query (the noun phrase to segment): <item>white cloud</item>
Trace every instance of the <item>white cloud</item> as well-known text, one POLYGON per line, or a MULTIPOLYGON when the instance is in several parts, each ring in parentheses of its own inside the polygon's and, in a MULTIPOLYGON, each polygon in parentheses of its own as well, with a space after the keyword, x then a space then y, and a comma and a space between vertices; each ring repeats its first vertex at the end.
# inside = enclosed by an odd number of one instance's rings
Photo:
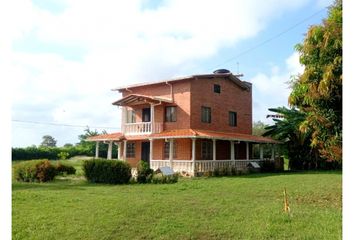
MULTIPOLYGON (((23 120, 54 121, 75 124, 87 124, 119 127, 118 110, 110 104, 120 96, 116 93, 109 90, 113 87, 139 82, 163 79, 193 73, 190 69, 195 69, 197 61, 212 57, 221 49, 232 46, 241 41, 255 36, 273 20, 289 11, 293 11, 304 5, 309 0, 291 1, 272 0, 264 1, 253 0, 247 1, 235 1, 231 0, 207 1, 167 0, 157 8, 143 9, 143 1, 89 1, 79 0, 66 2, 67 8, 55 14, 35 6, 29 1, 11 1, 11 6, 1 7, 4 18, 1 27, 6 26, 0 47, 7 53, 0 56, 0 60, 11 78, 15 79, 14 88, 16 93, 13 98, 13 118, 22 118, 23 120), (41 43, 82 48, 86 50, 81 61, 66 60, 64 55, 49 53, 28 53, 11 51, 11 45, 32 33, 41 43)), ((276 94, 283 83, 285 76, 277 67, 273 67, 273 75, 259 74, 252 80, 257 88, 264 93, 276 94)), ((69 139, 66 135, 77 134, 76 130, 65 134, 60 129, 51 128, 52 133, 62 145, 69 139)), ((25 145, 30 143, 21 137, 23 133, 16 125, 13 129, 14 143, 25 145)), ((289 68, 296 67, 290 58, 289 68)))

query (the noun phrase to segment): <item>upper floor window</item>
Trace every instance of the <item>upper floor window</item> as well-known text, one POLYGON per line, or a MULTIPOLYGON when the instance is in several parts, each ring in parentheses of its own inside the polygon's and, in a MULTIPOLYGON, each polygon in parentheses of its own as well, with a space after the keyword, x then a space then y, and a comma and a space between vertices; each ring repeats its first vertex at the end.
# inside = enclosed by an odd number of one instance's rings
POLYGON ((205 140, 201 142, 201 158, 204 160, 208 160, 212 159, 213 150, 212 141, 205 140))
POLYGON ((176 122, 176 106, 167 106, 165 109, 165 121, 168 122, 176 122))
POLYGON ((221 93, 221 86, 218 84, 214 84, 214 93, 221 93))
POLYGON ((126 146, 127 146, 126 157, 129 158, 134 158, 135 156, 135 143, 130 143, 128 142, 126 146))
POLYGON ((237 112, 235 112, 229 111, 229 125, 232 126, 237 126, 237 112))
POLYGON ((136 115, 134 110, 127 110, 126 119, 126 123, 135 123, 136 121, 136 115))
MULTIPOLYGON (((169 152, 170 142, 164 142, 164 159, 169 159, 169 152)), ((177 156, 177 146, 176 141, 173 141, 173 158, 176 158, 177 156)))
POLYGON ((211 123, 211 109, 210 107, 206 107, 202 106, 201 111, 201 121, 205 123, 211 123))

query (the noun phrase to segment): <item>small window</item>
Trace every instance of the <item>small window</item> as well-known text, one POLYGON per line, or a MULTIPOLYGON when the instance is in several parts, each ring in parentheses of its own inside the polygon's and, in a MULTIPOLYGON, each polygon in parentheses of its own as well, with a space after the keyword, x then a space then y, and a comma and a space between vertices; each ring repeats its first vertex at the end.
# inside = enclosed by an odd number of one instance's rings
POLYGON ((136 118, 135 111, 133 110, 128 110, 127 112, 126 119, 126 123, 134 123, 136 122, 136 118))
POLYGON ((221 91, 221 86, 217 84, 214 84, 214 93, 219 93, 220 95, 221 91))
POLYGON ((135 156, 135 143, 127 143, 127 147, 126 156, 128 158, 134 158, 135 156))
MULTIPOLYGON (((169 159, 169 152, 170 142, 164 142, 164 159, 169 159)), ((173 143, 173 158, 177 158, 177 145, 175 140, 173 143)))
POLYGON ((232 126, 237 126, 237 112, 234 112, 230 111, 229 114, 229 125, 232 126))
POLYGON ((168 122, 176 122, 176 106, 167 106, 165 109, 165 121, 168 122))
POLYGON ((212 158, 213 150, 212 141, 202 141, 201 144, 201 158, 204 160, 211 160, 212 158))
POLYGON ((211 123, 211 109, 210 107, 206 107, 202 106, 201 111, 201 121, 205 123, 211 123))

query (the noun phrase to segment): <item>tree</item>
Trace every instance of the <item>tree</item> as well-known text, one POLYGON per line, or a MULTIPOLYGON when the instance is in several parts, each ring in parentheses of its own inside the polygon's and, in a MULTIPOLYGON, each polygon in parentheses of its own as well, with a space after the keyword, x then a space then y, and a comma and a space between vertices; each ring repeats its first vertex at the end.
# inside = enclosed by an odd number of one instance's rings
POLYGON ((56 144, 57 142, 52 136, 48 135, 44 135, 42 138, 42 143, 41 141, 40 147, 56 147, 56 144))
POLYGON ((266 130, 264 129, 268 126, 266 124, 260 121, 256 121, 258 122, 253 122, 252 130, 252 134, 258 136, 262 136, 262 135, 266 130))
POLYGON ((66 145, 65 143, 63 147, 65 148, 72 147, 74 146, 74 145, 70 143, 66 143, 66 145))
POLYGON ((301 112, 306 112, 305 118, 301 124, 300 130, 304 132, 311 132, 311 137, 310 141, 311 147, 318 149, 321 156, 328 160, 342 161, 342 0, 336 0, 334 4, 329 8, 328 17, 319 25, 315 25, 310 27, 303 43, 296 46, 300 54, 300 63, 304 65, 305 69, 303 74, 294 78, 291 83, 292 87, 292 91, 289 97, 289 102, 290 106, 298 108, 301 112))

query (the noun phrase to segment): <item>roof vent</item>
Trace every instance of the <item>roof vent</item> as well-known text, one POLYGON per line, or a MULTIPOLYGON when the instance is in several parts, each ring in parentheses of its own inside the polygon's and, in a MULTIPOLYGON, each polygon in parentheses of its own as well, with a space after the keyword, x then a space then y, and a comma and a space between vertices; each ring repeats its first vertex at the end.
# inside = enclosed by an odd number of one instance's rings
POLYGON ((230 73, 230 71, 226 69, 218 69, 213 72, 215 74, 223 74, 230 73))

